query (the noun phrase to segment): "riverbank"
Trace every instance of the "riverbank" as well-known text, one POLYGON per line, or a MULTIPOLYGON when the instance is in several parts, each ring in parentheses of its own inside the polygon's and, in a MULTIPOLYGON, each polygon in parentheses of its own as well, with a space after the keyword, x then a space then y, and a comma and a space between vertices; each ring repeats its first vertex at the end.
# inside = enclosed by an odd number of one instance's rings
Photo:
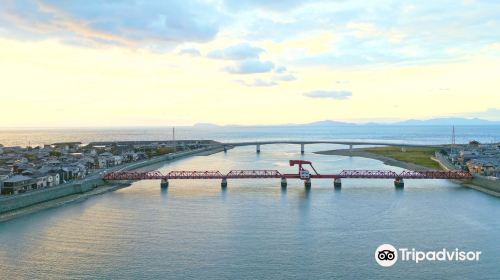
MULTIPOLYGON (((407 162, 379 154, 368 152, 366 148, 355 148, 351 149, 345 149, 321 151, 315 152, 317 154, 361 157, 373 159, 381 161, 387 165, 394 166, 410 170, 433 170, 433 168, 410 162, 407 162)), ((498 197, 500 197, 500 182, 489 180, 479 176, 475 176, 472 180, 464 181, 452 180, 455 182, 467 187, 498 197)), ((439 158, 433 157, 429 157, 430 160, 435 161, 439 165, 441 169, 449 170, 445 162, 440 161, 439 158)))
MULTIPOLYGON (((0 222, 6 221, 15 218, 47 209, 53 208, 87 199, 93 196, 120 189, 129 186, 131 182, 117 182, 109 183, 105 182, 100 179, 101 174, 95 173, 84 179, 49 188, 43 189, 14 196, 0 197, 0 222)), ((147 171, 157 169, 166 162, 170 162, 175 160, 192 156, 204 156, 223 151, 222 147, 212 147, 164 155, 138 162, 131 163, 123 166, 118 166, 107 170, 108 172, 119 171, 147 171)))
POLYGON ((381 161, 385 164, 411 170, 431 170, 431 168, 414 163, 401 161, 387 156, 366 151, 365 148, 355 148, 351 149, 346 149, 332 150, 313 152, 317 154, 328 155, 351 156, 357 157, 361 157, 373 159, 381 161))
POLYGON ((87 199, 94 196, 113 191, 129 186, 131 184, 123 183, 116 184, 110 185, 107 184, 99 186, 89 191, 84 193, 65 196, 59 198, 46 201, 29 206, 14 210, 10 211, 0 214, 0 222, 2 222, 20 217, 26 215, 38 212, 44 210, 59 207, 70 203, 79 202, 87 199))

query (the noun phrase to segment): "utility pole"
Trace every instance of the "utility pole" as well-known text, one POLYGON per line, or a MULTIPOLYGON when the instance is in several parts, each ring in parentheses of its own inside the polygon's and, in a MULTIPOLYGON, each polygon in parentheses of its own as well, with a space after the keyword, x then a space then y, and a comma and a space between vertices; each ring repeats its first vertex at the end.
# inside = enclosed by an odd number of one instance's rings
POLYGON ((175 127, 173 127, 172 130, 172 137, 174 149, 174 153, 176 152, 176 148, 175 133, 175 127))
POLYGON ((450 154, 453 154, 453 150, 455 147, 456 142, 455 141, 455 129, 453 125, 452 128, 452 134, 451 145, 450 154))

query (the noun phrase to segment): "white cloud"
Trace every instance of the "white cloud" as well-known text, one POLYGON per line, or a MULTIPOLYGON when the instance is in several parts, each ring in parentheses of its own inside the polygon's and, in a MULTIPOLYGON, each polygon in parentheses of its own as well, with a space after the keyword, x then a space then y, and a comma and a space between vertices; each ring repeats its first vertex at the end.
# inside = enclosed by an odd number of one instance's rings
POLYGON ((307 97, 316 98, 329 98, 333 99, 342 100, 350 98, 353 94, 349 91, 329 91, 319 90, 317 91, 313 91, 304 93, 303 95, 307 97))
POLYGON ((231 66, 227 66, 225 69, 226 72, 233 74, 245 74, 264 73, 272 71, 274 69, 274 65, 272 62, 268 61, 261 61, 256 59, 252 59, 250 60, 244 60, 235 64, 231 66))
POLYGON ((242 80, 235 81, 245 86, 252 87, 270 87, 278 85, 275 81, 268 81, 261 79, 256 79, 252 81, 254 82, 246 82, 242 80))
POLYGON ((210 51, 207 55, 210 58, 221 59, 234 60, 255 59, 259 58, 260 53, 264 52, 264 49, 256 47, 254 47, 247 43, 243 43, 231 46, 224 49, 210 51))
POLYGON ((199 50, 195 48, 184 48, 179 51, 179 54, 184 55, 189 55, 195 57, 201 56, 201 54, 199 50))
POLYGON ((277 75, 273 77, 273 80, 278 81, 292 81, 296 80, 296 77, 292 74, 286 74, 284 75, 277 75))
POLYGON ((122 45, 130 47, 146 47, 157 44, 176 45, 183 42, 206 42, 212 40, 219 31, 219 23, 223 16, 214 6, 200 0, 139 1, 130 0, 105 2, 80 0, 70 1, 27 0, 21 2, 3 3, 0 12, 0 25, 8 29, 11 36, 27 38, 49 37, 75 43, 86 43, 91 42, 101 45, 122 45))

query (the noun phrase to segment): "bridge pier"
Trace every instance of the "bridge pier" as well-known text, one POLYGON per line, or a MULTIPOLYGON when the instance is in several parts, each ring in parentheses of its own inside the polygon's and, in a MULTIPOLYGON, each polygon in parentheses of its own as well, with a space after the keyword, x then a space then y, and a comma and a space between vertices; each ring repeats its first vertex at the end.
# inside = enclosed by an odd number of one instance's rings
POLYGON ((312 185, 311 180, 312 179, 308 179, 304 180, 304 185, 305 189, 310 189, 312 185))
POLYGON ((404 186, 404 182, 403 178, 399 177, 395 177, 397 178, 394 181, 394 186, 397 188, 403 188, 404 186))
POLYGON ((304 146, 306 145, 302 143, 301 146, 301 154, 304 154, 305 148, 304 146))
POLYGON ((286 188, 287 186, 287 179, 284 177, 282 177, 281 180, 281 188, 286 188))
POLYGON ((260 144, 257 144, 256 147, 256 153, 260 153, 260 144))
POLYGON ((335 178, 334 181, 334 188, 336 189, 341 188, 341 178, 335 178))
POLYGON ((226 178, 222 178, 221 184, 221 188, 223 188, 223 189, 227 187, 227 179, 226 178))
POLYGON ((168 179, 162 179, 160 185, 162 189, 168 188, 169 184, 169 183, 168 179))

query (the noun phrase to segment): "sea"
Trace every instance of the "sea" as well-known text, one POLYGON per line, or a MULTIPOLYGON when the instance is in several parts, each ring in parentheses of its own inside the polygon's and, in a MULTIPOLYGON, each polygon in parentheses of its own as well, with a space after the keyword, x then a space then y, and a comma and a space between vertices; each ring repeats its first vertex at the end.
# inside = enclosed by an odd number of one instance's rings
MULTIPOLYGON (((159 181, 138 181, 123 189, 93 197, 84 201, 46 210, 0 223, 0 279, 500 279, 500 199, 447 180, 406 180, 404 189, 395 189, 392 180, 343 179, 341 189, 335 189, 331 180, 313 180, 311 189, 306 189, 300 180, 289 180, 287 189, 281 189, 279 179, 241 180, 228 180, 228 188, 222 189, 218 180, 171 180, 168 189, 161 189, 159 181), (377 247, 388 243, 397 248, 426 252, 444 250, 481 251, 479 260, 419 261, 403 260, 401 252, 393 266, 381 267, 376 260, 377 247)), ((334 128, 274 127, 247 127, 201 128, 175 127, 175 139, 210 139, 220 141, 274 140, 346 140, 438 144, 451 143, 451 127, 429 126, 402 127, 382 126, 347 126, 334 128)), ((234 169, 275 169, 285 173, 298 171, 287 163, 291 159, 311 160, 318 172, 329 173, 349 169, 384 169, 402 172, 401 168, 388 166, 379 161, 365 158, 314 154, 313 152, 346 147, 341 145, 314 144, 306 146, 305 154, 301 154, 299 145, 263 145, 258 155, 253 146, 241 147, 207 156, 195 156, 164 164, 157 169, 163 173, 173 170, 218 170, 224 173, 234 169)), ((32 130, 24 129, 4 130, 0 132, 0 142, 4 145, 39 145, 67 141, 90 142, 104 140, 163 140, 172 138, 172 127, 161 128, 67 129, 32 130)), ((498 142, 500 138, 500 126, 456 126, 456 143, 466 143, 471 140, 487 143, 498 142)))

